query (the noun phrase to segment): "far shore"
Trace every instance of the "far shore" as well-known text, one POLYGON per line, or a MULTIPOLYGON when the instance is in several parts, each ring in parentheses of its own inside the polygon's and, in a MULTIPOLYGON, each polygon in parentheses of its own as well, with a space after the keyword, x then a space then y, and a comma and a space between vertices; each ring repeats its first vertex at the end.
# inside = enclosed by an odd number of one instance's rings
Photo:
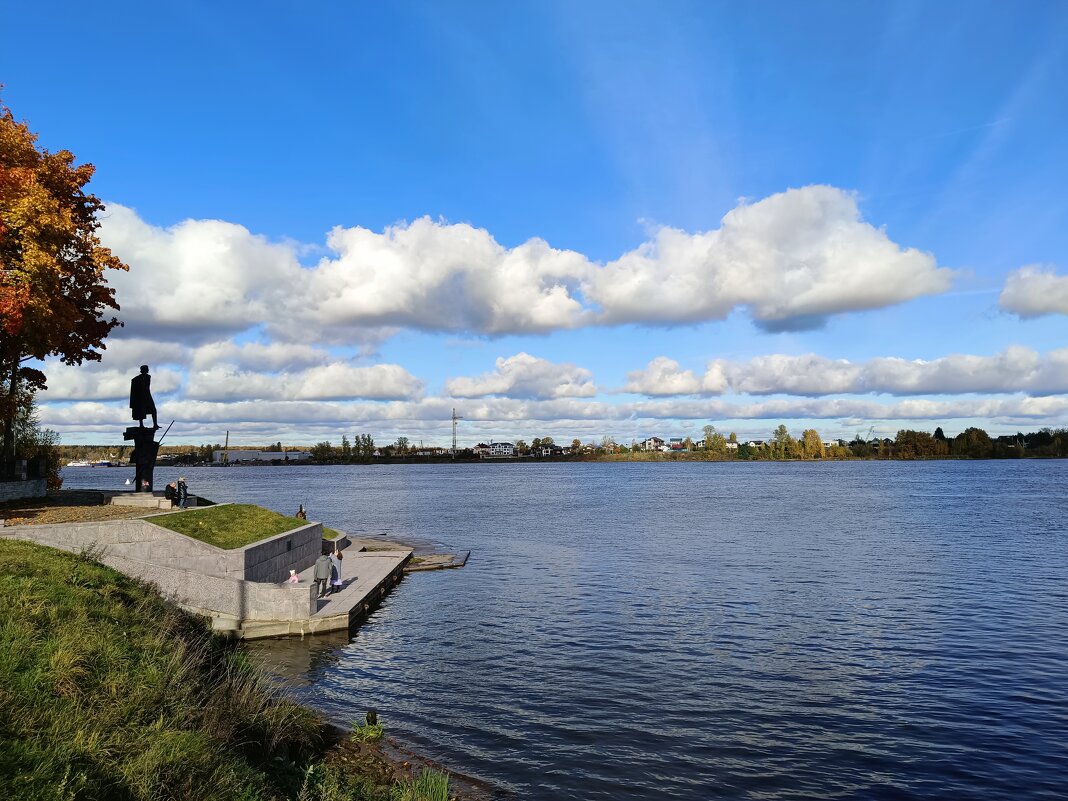
MULTIPOLYGON (((525 456, 509 457, 379 457, 368 461, 322 462, 311 460, 236 460, 225 464, 216 462, 185 462, 161 460, 155 467, 205 468, 288 467, 306 466, 311 467, 396 465, 448 465, 618 463, 689 463, 704 462, 721 464, 786 463, 917 462, 950 461, 1009 461, 1028 460, 1039 461, 1064 459, 1068 456, 1038 454, 977 456, 946 455, 887 456, 803 458, 735 458, 712 457, 698 452, 666 453, 607 454, 592 456, 534 457, 525 456)), ((133 469, 132 465, 112 463, 105 465, 64 465, 63 469, 89 469, 116 468, 133 469)))

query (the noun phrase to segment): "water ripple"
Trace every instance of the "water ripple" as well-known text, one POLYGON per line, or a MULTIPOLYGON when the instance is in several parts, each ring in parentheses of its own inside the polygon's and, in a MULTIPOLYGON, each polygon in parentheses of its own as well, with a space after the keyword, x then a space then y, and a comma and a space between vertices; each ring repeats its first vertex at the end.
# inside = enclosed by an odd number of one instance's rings
MULTIPOLYGON (((376 706, 394 735, 460 771, 487 778, 519 798, 640 799, 827 799, 1063 798, 1068 755, 1068 461, 958 463, 529 465, 317 468, 302 467, 192 471, 197 490, 218 500, 261 499, 288 513, 304 502, 316 516, 345 530, 396 533, 473 551, 463 571, 410 575, 353 637, 260 645, 255 650, 300 680, 297 692, 342 724, 376 706)), ((67 471, 70 486, 99 485, 107 471, 67 471)))

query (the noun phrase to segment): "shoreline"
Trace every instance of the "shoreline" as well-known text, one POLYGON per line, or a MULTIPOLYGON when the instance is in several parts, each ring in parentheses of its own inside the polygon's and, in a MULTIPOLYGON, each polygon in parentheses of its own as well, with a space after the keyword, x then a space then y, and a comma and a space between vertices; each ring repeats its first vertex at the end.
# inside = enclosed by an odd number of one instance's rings
MULTIPOLYGON (((278 637, 252 641, 234 640, 232 647, 252 660, 281 694, 317 720, 325 736, 317 757, 324 763, 343 770, 369 766, 376 759, 388 766, 388 770, 375 769, 371 772, 380 778, 387 777, 389 781, 416 779, 424 768, 447 774, 450 782, 450 797, 468 801, 482 801, 509 797, 487 781, 452 770, 448 766, 387 734, 380 743, 364 744, 353 741, 353 730, 334 723, 320 710, 293 692, 293 685, 269 658, 263 658, 278 647, 271 644, 290 642, 306 653, 314 638, 330 640, 328 634, 303 638, 278 637)), ((33 526, 41 515, 59 512, 73 525, 94 519, 103 524, 117 523, 130 518, 124 513, 131 510, 141 516, 158 510, 132 510, 92 504, 90 499, 99 492, 86 490, 62 490, 40 499, 29 499, 0 504, 0 516, 9 532, 24 525, 33 526), (108 514, 117 511, 124 512, 118 520, 108 514)), ((402 548, 418 551, 424 555, 441 553, 431 542, 419 540, 413 546, 394 536, 370 537, 366 535, 348 535, 351 548, 365 553, 402 548)), ((361 621, 337 633, 338 646, 350 642, 361 621)), ((166 604, 172 603, 154 586, 143 584, 144 588, 166 604)), ((93 556, 80 556, 59 551, 65 558, 86 561, 93 556)), ((93 564, 104 570, 114 570, 92 559, 93 564)), ((33 548, 48 548, 44 544, 27 543, 33 548)), ((7 541, 27 544, 17 537, 7 541)), ((232 639, 219 632, 221 639, 232 639)), ((199 619, 204 617, 184 612, 199 619)), ((140 582, 135 576, 131 581, 140 582)))

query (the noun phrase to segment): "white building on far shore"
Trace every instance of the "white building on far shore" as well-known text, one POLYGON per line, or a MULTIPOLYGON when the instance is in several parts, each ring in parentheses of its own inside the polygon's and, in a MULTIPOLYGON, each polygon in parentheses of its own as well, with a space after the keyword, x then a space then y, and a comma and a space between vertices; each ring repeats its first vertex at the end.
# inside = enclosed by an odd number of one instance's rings
POLYGON ((222 463, 226 455, 225 461, 229 463, 248 461, 272 461, 276 460, 287 461, 302 461, 311 459, 311 453, 303 451, 289 451, 283 452, 273 451, 251 450, 231 449, 227 450, 214 450, 212 457, 213 463, 222 463))

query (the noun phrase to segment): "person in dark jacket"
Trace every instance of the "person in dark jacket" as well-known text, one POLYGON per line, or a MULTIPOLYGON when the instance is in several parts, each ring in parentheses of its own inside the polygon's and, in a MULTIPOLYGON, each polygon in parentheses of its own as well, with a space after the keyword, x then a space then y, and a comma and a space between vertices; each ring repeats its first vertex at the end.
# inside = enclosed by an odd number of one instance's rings
POLYGON ((317 585, 317 591, 318 597, 323 597, 326 593, 330 582, 332 570, 332 564, 330 556, 326 554, 322 554, 315 562, 313 577, 317 585))
POLYGON ((179 508, 185 509, 188 496, 188 491, 185 477, 181 477, 177 480, 176 491, 176 498, 179 508))

